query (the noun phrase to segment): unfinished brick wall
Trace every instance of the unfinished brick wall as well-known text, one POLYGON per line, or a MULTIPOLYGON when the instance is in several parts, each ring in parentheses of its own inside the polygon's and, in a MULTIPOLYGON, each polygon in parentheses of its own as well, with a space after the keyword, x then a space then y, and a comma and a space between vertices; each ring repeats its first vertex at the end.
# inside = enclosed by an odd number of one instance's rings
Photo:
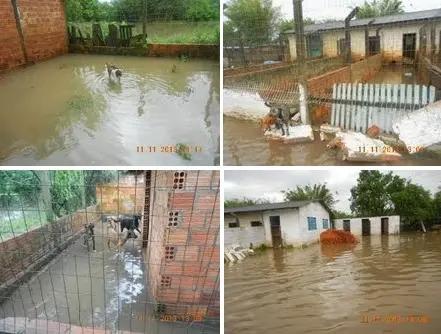
POLYGON ((151 201, 153 209, 150 222, 151 230, 148 246, 147 259, 149 266, 149 284, 154 302, 158 304, 158 312, 164 314, 219 316, 219 291, 220 257, 219 234, 220 225, 219 198, 219 187, 220 179, 218 171, 156 171, 152 181, 152 190, 153 194, 151 201))
POLYGON ((47 255, 56 250, 56 248, 69 240, 78 232, 83 229, 83 225, 86 221, 97 222, 100 218, 97 213, 96 206, 91 206, 86 209, 60 218, 53 223, 47 223, 26 233, 21 234, 4 242, 0 243, 0 286, 9 281, 13 281, 25 273, 33 265, 38 265, 41 260, 47 255))
MULTIPOLYGON (((21 17, 21 22, 24 38, 24 44, 27 54, 29 63, 37 62, 48 59, 67 52, 68 48, 68 43, 64 0, 17 0, 17 4, 21 17)), ((20 38, 16 24, 14 11, 11 0, 0 0, 0 20, 1 24, 0 45, 0 73, 25 64, 25 58, 20 45, 20 38)))
POLYGON ((145 190, 145 178, 144 174, 139 174, 135 180, 135 175, 128 175, 120 176, 119 180, 115 182, 96 186, 96 196, 100 211, 105 214, 121 214, 132 215, 136 213, 141 214, 144 206, 145 190))
POLYGON ((16 24, 14 13, 11 0, 0 0, 0 20, 1 24, 0 43, 0 73, 4 72, 24 64, 24 58, 20 44, 20 39, 16 24))

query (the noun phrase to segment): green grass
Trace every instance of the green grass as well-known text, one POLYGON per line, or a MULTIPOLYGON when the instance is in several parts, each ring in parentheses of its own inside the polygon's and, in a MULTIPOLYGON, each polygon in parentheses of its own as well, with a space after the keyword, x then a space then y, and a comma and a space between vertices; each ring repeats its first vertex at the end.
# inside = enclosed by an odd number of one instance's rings
POLYGON ((39 227, 47 223, 46 215, 45 212, 34 210, 27 210, 29 211, 24 211, 24 215, 21 211, 20 213, 14 217, 10 218, 6 215, 0 218, 0 234, 3 241, 14 237, 22 234, 37 227, 39 227))
POLYGON ((185 160, 191 161, 191 154, 189 151, 189 150, 188 146, 180 143, 179 142, 176 146, 177 148, 177 152, 176 152, 179 156, 185 160))
POLYGON ((253 249, 256 254, 259 253, 261 253, 267 250, 269 248, 264 244, 259 245, 258 247, 254 248, 253 249))

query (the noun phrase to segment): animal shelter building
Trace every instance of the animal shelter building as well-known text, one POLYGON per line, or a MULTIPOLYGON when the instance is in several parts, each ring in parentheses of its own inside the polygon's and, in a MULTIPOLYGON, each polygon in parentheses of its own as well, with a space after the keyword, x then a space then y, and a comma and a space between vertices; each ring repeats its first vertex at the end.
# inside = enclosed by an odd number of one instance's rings
POLYGON ((295 247, 318 242, 320 237, 320 233, 327 229, 331 228, 332 211, 321 201, 309 200, 311 201, 301 201, 265 204, 251 206, 232 208, 225 208, 224 213, 224 241, 225 247, 236 245, 247 247, 251 244, 256 247, 260 245, 265 245, 269 247, 278 247, 291 245, 295 247))
MULTIPOLYGON (((441 8, 436 9, 396 14, 392 15, 373 18, 350 20, 350 32, 352 58, 356 61, 375 54, 381 53, 383 60, 387 62, 400 62, 405 58, 414 60, 418 50, 425 48, 428 54, 439 52, 441 43, 441 8)), ((340 21, 330 22, 304 26, 305 40, 305 51, 307 56, 311 58, 320 57, 335 57, 344 55, 345 39, 345 21, 340 21)), ((296 59, 296 38, 294 29, 285 32, 289 48, 291 61, 296 59)))
POLYGON ((383 235, 396 234, 400 233, 400 216, 394 215, 396 216, 389 216, 367 217, 358 218, 336 219, 334 223, 335 229, 340 230, 348 231, 355 235, 360 235, 364 236, 373 235, 383 235))

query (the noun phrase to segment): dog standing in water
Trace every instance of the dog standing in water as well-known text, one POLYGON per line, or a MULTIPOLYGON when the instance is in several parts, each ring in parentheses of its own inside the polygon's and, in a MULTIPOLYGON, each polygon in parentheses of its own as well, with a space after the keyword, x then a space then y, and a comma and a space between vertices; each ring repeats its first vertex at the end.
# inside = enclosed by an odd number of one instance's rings
POLYGON ((122 75, 122 70, 119 68, 113 65, 110 65, 109 63, 105 63, 106 67, 109 77, 110 80, 112 75, 114 75, 117 79, 119 83, 122 75))
POLYGON ((119 222, 117 221, 117 217, 108 217, 106 220, 107 224, 106 235, 108 248, 110 249, 110 245, 111 243, 120 248, 126 243, 129 237, 130 233, 130 231, 124 232, 119 232, 119 222))

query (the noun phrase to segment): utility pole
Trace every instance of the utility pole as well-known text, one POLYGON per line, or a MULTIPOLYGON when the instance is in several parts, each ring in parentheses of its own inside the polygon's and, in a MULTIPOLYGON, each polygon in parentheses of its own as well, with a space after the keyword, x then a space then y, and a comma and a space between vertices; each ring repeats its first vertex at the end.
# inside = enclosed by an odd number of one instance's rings
POLYGON ((147 33, 147 4, 147 0, 143 0, 143 35, 146 35, 147 33))

